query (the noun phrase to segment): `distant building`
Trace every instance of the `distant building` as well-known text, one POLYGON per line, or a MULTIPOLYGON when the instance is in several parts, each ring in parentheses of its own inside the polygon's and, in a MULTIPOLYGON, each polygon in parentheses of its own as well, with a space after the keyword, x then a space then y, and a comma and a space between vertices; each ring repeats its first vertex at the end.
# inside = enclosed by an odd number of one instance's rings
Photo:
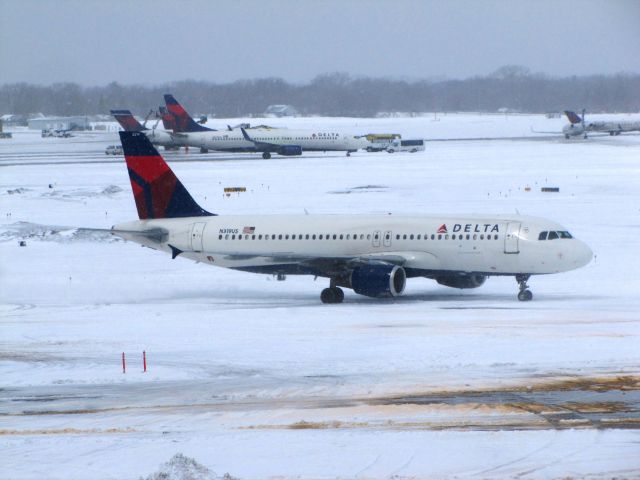
POLYGON ((0 119, 5 126, 27 126, 27 118, 23 115, 6 114, 1 116, 0 115, 0 119))
POLYGON ((264 113, 265 116, 284 117, 293 116, 297 116, 299 113, 293 106, 289 105, 271 105, 267 107, 264 113))
POLYGON ((90 129, 90 126, 88 118, 84 116, 75 116, 73 117, 47 117, 33 118, 28 120, 28 128, 36 130, 85 130, 90 129))

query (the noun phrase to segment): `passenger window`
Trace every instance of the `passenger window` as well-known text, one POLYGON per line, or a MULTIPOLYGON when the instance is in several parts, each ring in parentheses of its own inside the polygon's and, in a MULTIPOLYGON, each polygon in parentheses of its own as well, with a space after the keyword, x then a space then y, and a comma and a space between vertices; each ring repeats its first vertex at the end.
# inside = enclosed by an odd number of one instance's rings
POLYGON ((484 234, 481 234, 480 236, 480 240, 484 240, 484 234))
POLYGON ((448 240, 449 239, 449 235, 447 233, 445 236, 445 240, 448 240))
POLYGON ((470 234, 467 234, 466 236, 466 240, 469 240, 470 238, 470 234))
POLYGON ((396 236, 396 240, 399 240, 400 239, 400 235, 398 233, 396 236))
POLYGON ((343 240, 343 236, 342 233, 339 237, 340 240, 343 240))
POLYGON ((435 238, 435 234, 432 234, 431 236, 431 240, 434 240, 435 238))
POLYGON ((272 238, 271 236, 272 240, 274 240, 276 239, 276 235, 274 234, 272 234, 272 238))
POLYGON ((421 234, 418 234, 417 236, 417 240, 420 240, 421 238, 421 234))
POLYGON ((262 240, 263 235, 261 233, 258 237, 259 240, 262 240))
POLYGON ((333 234, 333 240, 336 240, 337 237, 336 234, 333 234))
POLYGON ((236 234, 232 235, 232 240, 235 240, 235 235, 236 234))
POLYGON ((403 236, 403 240, 406 240, 407 239, 407 235, 405 233, 403 236))
POLYGON ((323 239, 323 235, 321 233, 319 236, 319 240, 322 240, 323 239))
POLYGON ((414 239, 414 235, 412 233, 410 236, 410 240, 413 240, 414 239))
POLYGON ((438 240, 441 240, 442 238, 442 234, 438 234, 438 240))
POLYGON ((538 240, 542 240, 542 241, 547 239, 547 231, 540 232, 538 240))
POLYGON ((222 239, 222 235, 220 234, 219 236, 219 240, 221 240, 222 239))
POLYGON ((550 231, 548 235, 548 240, 558 239, 559 237, 556 231, 550 231))

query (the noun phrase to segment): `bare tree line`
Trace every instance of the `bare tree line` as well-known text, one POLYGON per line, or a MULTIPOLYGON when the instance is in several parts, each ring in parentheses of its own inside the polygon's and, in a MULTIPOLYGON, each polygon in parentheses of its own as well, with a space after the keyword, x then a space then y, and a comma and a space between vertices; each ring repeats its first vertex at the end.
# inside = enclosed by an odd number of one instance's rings
POLYGON ((316 114, 330 116, 372 116, 382 112, 400 112, 463 111, 494 112, 504 108, 515 111, 537 113, 585 108, 591 112, 640 112, 640 74, 578 76, 561 78, 531 73, 526 67, 506 66, 487 76, 478 76, 462 80, 426 80, 410 81, 382 78, 353 77, 344 73, 322 74, 303 86, 289 83, 279 78, 267 78, 237 81, 225 84, 188 80, 155 86, 123 85, 115 82, 99 87, 82 87, 73 83, 61 83, 45 86, 22 83, 0 85, 0 113, 62 115, 108 114, 110 109, 131 109, 135 114, 143 115, 163 104, 163 93, 173 93, 193 114, 200 113, 212 114, 219 117, 229 117, 259 115, 271 104, 289 104, 305 115, 316 114))

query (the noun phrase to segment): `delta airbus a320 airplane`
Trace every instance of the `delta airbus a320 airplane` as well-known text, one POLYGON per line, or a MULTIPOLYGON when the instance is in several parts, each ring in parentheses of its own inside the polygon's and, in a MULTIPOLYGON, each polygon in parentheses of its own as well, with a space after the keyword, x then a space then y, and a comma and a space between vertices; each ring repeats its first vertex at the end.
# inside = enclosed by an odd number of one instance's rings
POLYGON ((115 225, 110 231, 116 235, 154 249, 207 264, 250 272, 272 274, 282 278, 286 275, 310 275, 329 278, 329 287, 321 291, 322 303, 341 303, 345 297, 341 286, 370 297, 395 297, 403 293, 407 278, 426 277, 453 288, 475 288, 481 286, 487 277, 497 275, 515 276, 519 286, 518 300, 532 300, 532 295, 526 283, 531 275, 557 273, 576 269, 590 262, 593 254, 587 245, 575 238, 562 226, 549 220, 517 215, 490 217, 470 216, 320 215, 264 215, 226 216, 209 213, 198 205, 142 132, 120 132, 121 139, 138 213, 139 220, 115 225))

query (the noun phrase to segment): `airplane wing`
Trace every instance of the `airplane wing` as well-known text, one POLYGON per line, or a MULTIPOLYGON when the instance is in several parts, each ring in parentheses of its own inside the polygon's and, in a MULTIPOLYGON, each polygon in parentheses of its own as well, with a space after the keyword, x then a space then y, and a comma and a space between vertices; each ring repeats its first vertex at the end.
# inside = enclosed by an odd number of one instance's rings
POLYGON ((279 145, 267 142, 258 141, 253 139, 249 135, 246 131, 242 126, 240 129, 242 133, 245 140, 253 143, 257 150, 263 150, 268 151, 276 149, 280 146, 279 145))
MULTIPOLYGON (((274 265, 283 264, 296 265, 314 270, 326 276, 332 276, 344 274, 360 266, 376 264, 381 265, 389 265, 405 267, 411 267, 415 262, 419 262, 420 268, 437 270, 440 266, 437 257, 427 252, 419 252, 401 251, 348 256, 316 256, 300 255, 287 252, 277 252, 267 255, 263 253, 250 254, 244 253, 218 253, 223 259, 239 261, 255 260, 274 265)), ((215 252, 207 252, 215 255, 215 252)))

